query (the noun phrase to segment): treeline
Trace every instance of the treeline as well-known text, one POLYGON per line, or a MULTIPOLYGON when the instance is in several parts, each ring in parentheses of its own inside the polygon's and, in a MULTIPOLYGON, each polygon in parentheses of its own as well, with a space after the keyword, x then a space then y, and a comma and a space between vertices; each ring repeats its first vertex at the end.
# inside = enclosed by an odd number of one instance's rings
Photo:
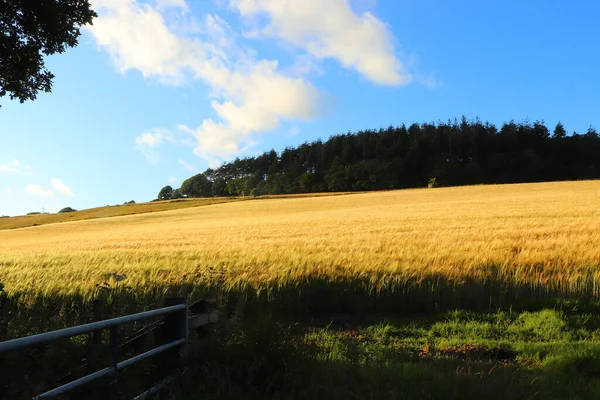
POLYGON ((376 130, 368 130, 333 136, 325 142, 320 140, 285 149, 280 154, 273 150, 256 157, 238 158, 215 169, 209 169, 184 181, 180 189, 163 191, 158 196, 162 199, 181 196, 198 197, 300 193, 334 191, 360 191, 422 187, 429 184, 447 186, 471 184, 491 184, 600 178, 600 137, 591 126, 586 133, 568 135, 563 125, 559 122, 552 132, 541 121, 516 123, 512 121, 503 124, 499 130, 495 125, 476 120, 470 121, 463 117, 461 121, 456 120, 445 123, 427 123, 376 130))

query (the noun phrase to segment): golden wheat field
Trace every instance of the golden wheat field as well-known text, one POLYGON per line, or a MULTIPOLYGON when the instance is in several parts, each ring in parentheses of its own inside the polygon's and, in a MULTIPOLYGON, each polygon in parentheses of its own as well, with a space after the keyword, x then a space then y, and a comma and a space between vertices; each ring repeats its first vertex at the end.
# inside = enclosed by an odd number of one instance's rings
POLYGON ((163 211, 202 206, 238 200, 237 198, 222 198, 195 198, 171 200, 147 203, 115 205, 65 213, 45 214, 35 214, 20 216, 9 218, 0 218, 0 230, 5 229, 11 229, 34 226, 56 223, 75 221, 98 218, 103 218, 152 212, 163 211))
POLYGON ((318 277, 334 281, 360 277, 375 288, 409 276, 413 280, 433 274, 444 274, 459 282, 464 278, 486 273, 487 268, 494 268, 496 277, 504 276, 530 284, 580 288, 584 286, 597 296, 600 271, 600 181, 501 185, 406 190, 352 194, 343 196, 265 199, 209 205, 202 207, 63 223, 0 231, 0 279, 8 294, 32 295, 88 294, 110 274, 125 274, 127 284, 142 295, 153 288, 165 288, 184 284, 221 285, 226 288, 248 286, 256 288, 275 287, 318 277))

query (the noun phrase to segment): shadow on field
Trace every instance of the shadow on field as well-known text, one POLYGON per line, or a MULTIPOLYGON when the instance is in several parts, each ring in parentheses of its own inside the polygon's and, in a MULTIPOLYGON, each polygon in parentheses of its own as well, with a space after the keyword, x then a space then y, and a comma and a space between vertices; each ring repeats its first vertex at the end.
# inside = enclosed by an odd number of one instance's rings
MULTIPOLYGON (((224 281, 152 286, 141 294, 124 284, 89 295, 37 295, 2 292, 0 312, 0 341, 160 307, 165 297, 185 296, 194 300, 216 290, 221 309, 231 322, 189 367, 188 382, 183 379, 168 398, 238 398, 242 399, 317 398, 337 399, 358 398, 480 398, 484 396, 491 399, 526 398, 584 398, 599 393, 600 353, 595 347, 586 347, 585 353, 567 352, 573 356, 555 364, 523 365, 517 361, 505 363, 488 360, 475 362, 437 355, 429 358, 417 358, 418 348, 384 348, 365 346, 358 340, 336 346, 337 357, 329 350, 315 349, 298 336, 294 329, 280 328, 283 321, 317 328, 333 314, 344 315, 346 328, 350 329, 366 316, 374 323, 382 316, 405 317, 434 314, 450 310, 485 312, 501 310, 528 311, 547 309, 581 313, 600 312, 598 271, 592 267, 576 271, 568 276, 537 266, 513 272, 489 265, 467 277, 454 278, 446 274, 429 274, 421 276, 364 274, 360 277, 299 277, 275 284, 225 286, 224 281), (93 299, 101 301, 101 310, 93 310, 93 299)), ((74 340, 49 348, 37 349, 3 357, 0 361, 0 398, 28 398, 56 384, 64 375, 83 364, 86 356, 85 341, 74 340)), ((123 389, 128 395, 149 387, 156 366, 151 362, 133 372, 123 389)), ((87 394, 72 398, 94 398, 87 394)), ((102 399, 102 391, 94 394, 102 399)))
POLYGON ((600 389, 600 382, 576 371, 558 371, 547 368, 524 370, 516 366, 501 366, 491 363, 475 363, 469 364, 460 361, 440 359, 416 362, 400 362, 376 365, 362 365, 343 362, 309 360, 283 358, 276 361, 262 357, 249 360, 240 359, 224 361, 218 364, 205 361, 189 370, 189 382, 184 381, 163 398, 178 399, 321 399, 329 400, 338 399, 501 399, 509 400, 538 398, 559 400, 570 399, 596 399, 600 389))
MULTIPOLYGON (((342 332, 298 333, 298 327, 283 327, 267 319, 259 319, 246 326, 239 321, 218 336, 218 340, 199 357, 191 361, 187 375, 163 398, 208 399, 220 398, 235 399, 500 399, 528 399, 532 398, 553 399, 595 399, 600 391, 600 365, 596 362, 600 356, 600 344, 588 345, 584 349, 566 350, 559 347, 554 359, 544 363, 527 362, 514 357, 508 360, 455 357, 450 355, 425 356, 413 346, 398 345, 393 341, 377 340, 378 334, 342 332)), ((448 317, 438 318, 438 322, 448 317)))
MULTIPOLYGON (((358 327, 340 327, 330 323, 320 328, 313 325, 284 325, 267 315, 256 315, 251 319, 237 315, 217 326, 209 340, 192 353, 184 374, 158 398, 167 399, 475 399, 595 399, 600 391, 600 319, 597 315, 547 310, 519 313, 482 313, 459 310, 446 313, 415 315, 394 320, 373 317, 357 320, 358 327), (491 340, 509 340, 514 347, 491 352, 483 351, 493 345, 462 346, 463 351, 448 351, 456 347, 434 345, 442 340, 459 343, 491 340)), ((80 365, 86 349, 83 341, 63 341, 54 346, 16 353, 0 359, 0 367, 4 373, 0 377, 1 398, 28 399, 56 383, 57 378, 80 365)), ((154 359, 136 370, 119 375, 120 398, 131 398, 152 385, 159 360, 154 359)), ((106 388, 109 382, 104 380, 62 399, 107 399, 106 388)), ((105 365, 107 360, 97 359, 96 364, 105 365)))
POLYGON ((543 308, 570 307, 600 311, 600 270, 596 267, 581 268, 567 273, 563 270, 538 266, 525 267, 515 270, 490 265, 473 270, 470 276, 453 277, 450 273, 424 273, 418 276, 400 273, 392 274, 365 273, 360 276, 297 276, 280 282, 242 283, 231 285, 227 283, 227 278, 219 275, 217 279, 201 276, 195 282, 179 283, 157 283, 141 288, 129 287, 126 280, 107 288, 101 287, 92 293, 63 295, 59 293, 28 293, 0 292, 0 340, 32 334, 88 322, 94 319, 92 304, 95 299, 102 303, 101 318, 108 318, 160 307, 166 297, 186 297, 192 301, 203 297, 208 293, 218 293, 218 303, 231 315, 241 311, 249 315, 269 313, 279 318, 302 319, 337 313, 355 314, 398 314, 438 312, 457 309, 477 311, 498 310, 538 310, 543 308))
POLYGON ((520 282, 516 273, 513 277, 500 274, 497 268, 483 268, 486 274, 479 277, 463 277, 456 279, 440 273, 414 278, 404 276, 384 277, 345 278, 340 280, 329 277, 305 279, 271 288, 248 288, 231 290, 224 296, 231 314, 241 301, 249 313, 268 311, 282 317, 302 318, 335 313, 360 314, 396 314, 437 312, 458 309, 481 311, 502 309, 527 310, 562 307, 566 304, 583 309, 600 310, 600 284, 596 275, 598 271, 592 268, 582 273, 575 279, 552 279, 540 273, 527 275, 532 271, 519 271, 526 276, 538 276, 539 281, 520 282))

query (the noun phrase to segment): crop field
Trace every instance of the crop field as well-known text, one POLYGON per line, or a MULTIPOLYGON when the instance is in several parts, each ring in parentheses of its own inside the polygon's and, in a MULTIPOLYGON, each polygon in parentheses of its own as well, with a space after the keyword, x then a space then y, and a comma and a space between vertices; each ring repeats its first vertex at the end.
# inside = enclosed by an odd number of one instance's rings
POLYGON ((308 286, 302 296, 334 294, 341 289, 347 296, 330 301, 348 302, 348 290, 363 293, 371 299, 396 294, 415 302, 421 293, 425 302, 438 302, 459 298, 455 306, 467 305, 471 301, 501 301, 518 297, 521 293, 596 297, 600 290, 600 181, 580 181, 574 182, 480 186, 390 191, 341 196, 251 200, 168 211, 64 223, 0 231, 0 278, 7 294, 25 301, 38 297, 93 296, 94 289, 112 276, 119 276, 131 291, 141 298, 161 296, 168 291, 188 292, 216 288, 226 291, 237 290, 286 298, 308 286))
MULTIPOLYGON (((157 306, 166 296, 181 295, 194 299, 216 290, 225 318, 208 349, 190 363, 188 373, 173 386, 173 398, 479 398, 595 398, 600 388, 600 317, 600 181, 566 182, 405 190, 328 196, 249 199, 168 210, 0 230, 0 306, 0 333, 9 338, 90 321, 92 299, 99 299, 107 306, 102 315, 112 316, 157 306)), ((30 355, 4 364, 21 366, 4 384, 27 399, 41 390, 24 394, 16 383, 42 362, 30 355)), ((45 385, 52 385, 52 369, 45 368, 45 385)), ((65 363, 59 354, 55 356, 43 363, 65 363)), ((81 350, 76 340, 68 347, 81 350)))
MULTIPOLYGON (((108 205, 104 207, 100 207, 65 213, 35 213, 13 217, 4 217, 0 218, 0 230, 22 228, 57 223, 112 217, 173 210, 210 205, 251 199, 251 197, 212 197, 210 198, 183 198, 171 200, 157 201, 142 203, 128 203, 121 205, 108 205)), ((300 198, 304 197, 344 195, 348 193, 319 193, 317 194, 301 194, 279 195, 275 196, 269 195, 261 197, 263 198, 300 198)))
POLYGON ((118 216, 138 214, 151 212, 172 210, 221 203, 236 200, 235 198, 195 198, 191 199, 179 199, 137 204, 135 203, 102 207, 64 213, 57 213, 53 214, 47 213, 42 214, 38 213, 8 218, 9 217, 0 218, 0 230, 28 227, 56 223, 118 216))

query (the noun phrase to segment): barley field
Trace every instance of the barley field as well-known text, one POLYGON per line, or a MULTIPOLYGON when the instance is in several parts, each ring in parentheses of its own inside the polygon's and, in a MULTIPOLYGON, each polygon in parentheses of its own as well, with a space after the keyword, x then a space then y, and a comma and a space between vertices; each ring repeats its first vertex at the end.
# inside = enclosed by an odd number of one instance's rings
MULTIPOLYGON (((98 285, 111 279, 120 281, 139 297, 159 297, 172 290, 187 294, 195 290, 219 289, 223 291, 242 290, 255 295, 286 297, 283 292, 305 291, 301 296, 361 292, 370 298, 385 297, 392 293, 405 297, 419 296, 421 292, 432 293, 425 301, 443 302, 458 297, 464 301, 487 301, 490 296, 515 298, 519 293, 595 297, 600 293, 600 181, 573 182, 480 186, 374 192, 341 196, 251 200, 135 215, 62 223, 0 231, 0 279, 7 294, 27 301, 37 297, 92 297, 98 285)), ((347 302, 352 293, 334 301, 347 302)))
POLYGON ((195 198, 160 201, 136 204, 136 203, 117 205, 108 205, 104 207, 100 207, 65 213, 37 213, 7 218, 8 217, 0 218, 0 230, 7 229, 12 229, 57 223, 119 216, 171 210, 215 204, 238 200, 238 198, 195 198))

